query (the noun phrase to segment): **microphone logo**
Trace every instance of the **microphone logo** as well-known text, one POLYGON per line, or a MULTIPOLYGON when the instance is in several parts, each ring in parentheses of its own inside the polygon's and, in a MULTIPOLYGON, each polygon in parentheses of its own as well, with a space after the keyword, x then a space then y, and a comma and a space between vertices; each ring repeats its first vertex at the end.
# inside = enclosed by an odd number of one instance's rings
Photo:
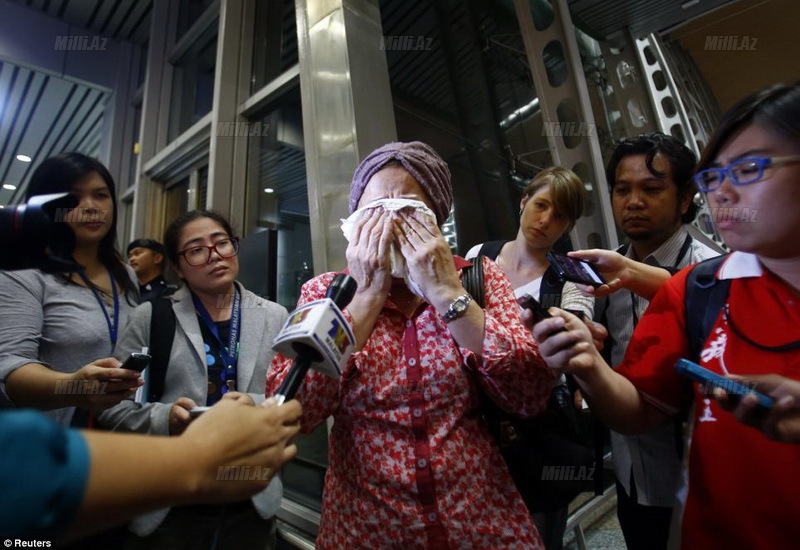
POLYGON ((351 328, 337 305, 329 297, 306 304, 291 314, 273 343, 273 349, 288 357, 295 358, 298 353, 298 344, 314 350, 319 354, 320 359, 314 360, 314 369, 333 377, 341 376, 341 365, 345 364, 353 349, 355 338, 351 328))
POLYGON ((346 349, 351 343, 344 328, 338 321, 338 319, 333 319, 331 328, 327 335, 332 339, 334 345, 339 351, 343 355, 346 349))
POLYGON ((307 316, 310 310, 306 309, 305 310, 295 311, 292 315, 288 320, 286 324, 287 327, 297 325, 303 322, 307 316))

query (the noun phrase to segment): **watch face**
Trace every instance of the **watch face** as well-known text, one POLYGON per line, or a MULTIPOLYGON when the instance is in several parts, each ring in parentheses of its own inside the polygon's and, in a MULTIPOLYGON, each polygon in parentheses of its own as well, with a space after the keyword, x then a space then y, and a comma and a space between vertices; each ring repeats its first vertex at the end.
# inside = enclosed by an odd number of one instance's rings
POLYGON ((470 295, 462 295, 454 300, 451 304, 447 312, 441 317, 444 322, 448 322, 458 318, 465 313, 471 300, 470 295))

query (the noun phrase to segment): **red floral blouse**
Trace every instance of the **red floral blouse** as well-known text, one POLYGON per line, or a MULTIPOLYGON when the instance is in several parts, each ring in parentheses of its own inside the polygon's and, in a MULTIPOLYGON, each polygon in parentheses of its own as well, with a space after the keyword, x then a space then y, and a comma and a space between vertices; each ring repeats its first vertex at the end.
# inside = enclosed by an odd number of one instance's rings
MULTIPOLYGON (((339 380, 311 371, 297 397, 303 404, 302 430, 310 432, 332 414, 335 422, 330 435, 329 466, 325 481, 322 516, 316 548, 324 549, 385 548, 412 549, 542 548, 536 528, 478 411, 479 393, 484 390, 500 407, 523 416, 533 416, 545 408, 553 376, 540 357, 530 332, 523 326, 510 284, 495 263, 484 260, 486 298, 484 343, 481 357, 457 345, 434 308, 424 302, 410 319, 387 301, 364 348, 352 355, 339 380)), ((323 297, 335 273, 326 273, 307 282, 302 288, 299 305, 323 297)), ((267 378, 267 396, 276 391, 291 365, 291 360, 279 354, 274 359, 267 378)), ((470 264, 456 257, 457 269, 470 264)))

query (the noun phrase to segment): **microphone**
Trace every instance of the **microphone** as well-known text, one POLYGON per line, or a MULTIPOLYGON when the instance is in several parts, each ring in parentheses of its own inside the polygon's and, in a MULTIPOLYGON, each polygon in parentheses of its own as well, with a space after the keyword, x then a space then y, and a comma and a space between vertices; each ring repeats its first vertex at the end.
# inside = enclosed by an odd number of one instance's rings
POLYGON ((342 375, 340 365, 345 364, 351 353, 355 340, 352 330, 341 311, 350 303, 357 289, 357 282, 348 275, 341 273, 336 275, 326 291, 326 298, 310 302, 295 310, 288 318, 273 344, 273 350, 295 359, 286 377, 273 397, 277 405, 293 398, 302 384, 309 367, 335 379, 342 375))

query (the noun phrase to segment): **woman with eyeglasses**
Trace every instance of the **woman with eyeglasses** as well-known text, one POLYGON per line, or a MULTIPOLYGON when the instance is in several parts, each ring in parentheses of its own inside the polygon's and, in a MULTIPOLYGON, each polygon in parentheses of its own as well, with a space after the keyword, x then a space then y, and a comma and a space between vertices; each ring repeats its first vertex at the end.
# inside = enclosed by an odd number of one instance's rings
MULTIPOLYGON (((232 399, 255 405, 264 403, 267 368, 274 354, 270 346, 288 316, 284 307, 254 295, 237 282, 239 244, 230 224, 223 216, 210 211, 193 211, 179 216, 165 231, 164 242, 168 258, 184 286, 167 299, 171 305, 172 324, 158 314, 153 318, 153 303, 144 303, 135 310, 120 337, 116 352, 119 357, 160 343, 150 341, 152 321, 159 327, 175 327, 163 384, 163 390, 156 401, 142 404, 127 400, 99 416, 100 424, 110 429, 172 436, 181 434, 193 419, 189 411, 198 406, 210 406, 222 399, 232 399)), ((137 518, 129 527, 135 534, 128 537, 124 548, 221 548, 266 549, 274 546, 274 516, 280 504, 282 488, 277 476, 266 489, 249 500, 228 506, 209 505, 165 509, 137 518)), ((149 383, 153 383, 159 364, 150 366, 149 383)), ((248 472, 247 475, 273 475, 275 472, 248 472)), ((157 349, 150 349, 154 359, 162 354, 157 349)))
POLYGON ((122 260, 115 248, 117 218, 115 184, 109 171, 97 160, 79 153, 65 153, 47 159, 36 168, 27 187, 26 199, 40 195, 68 192, 75 196, 77 204, 56 223, 67 223, 75 238, 72 259, 83 268, 75 271, 53 274, 34 269, 0 273, 0 302, 4 306, 0 315, 0 408, 21 407, 41 409, 56 422, 65 426, 87 427, 90 423, 90 414, 114 405, 133 394, 142 382, 138 372, 119 368, 120 362, 111 357, 119 329, 138 302, 135 274, 122 260))
MULTIPOLYGON (((689 410, 690 445, 685 463, 687 485, 677 496, 681 505, 679 528, 670 535, 685 548, 791 548, 800 540, 800 490, 800 446, 786 443, 797 438, 790 429, 800 415, 800 408, 792 396, 792 381, 800 380, 800 136, 800 85, 777 85, 762 90, 734 105, 725 115, 702 156, 695 181, 707 196, 717 227, 731 250, 704 285, 724 288, 723 301, 699 353, 691 354, 689 326, 695 326, 686 310, 687 279, 693 267, 686 268, 661 286, 635 331, 623 363, 614 372, 605 365, 591 343, 591 336, 575 316, 563 312, 534 326, 534 334, 549 366, 574 374, 592 408, 612 429, 633 433, 646 431, 689 410), (771 410, 756 410, 756 395, 732 396, 689 381, 676 372, 675 365, 680 358, 688 358, 719 375, 737 377, 776 400, 771 410), (739 423, 739 418, 758 430, 739 423)), ((641 284, 641 278, 624 263, 615 266, 617 278, 627 284, 641 284)), ((605 255, 600 260, 610 264, 614 257, 605 255)), ((591 259, 594 250, 580 255, 591 259)))

